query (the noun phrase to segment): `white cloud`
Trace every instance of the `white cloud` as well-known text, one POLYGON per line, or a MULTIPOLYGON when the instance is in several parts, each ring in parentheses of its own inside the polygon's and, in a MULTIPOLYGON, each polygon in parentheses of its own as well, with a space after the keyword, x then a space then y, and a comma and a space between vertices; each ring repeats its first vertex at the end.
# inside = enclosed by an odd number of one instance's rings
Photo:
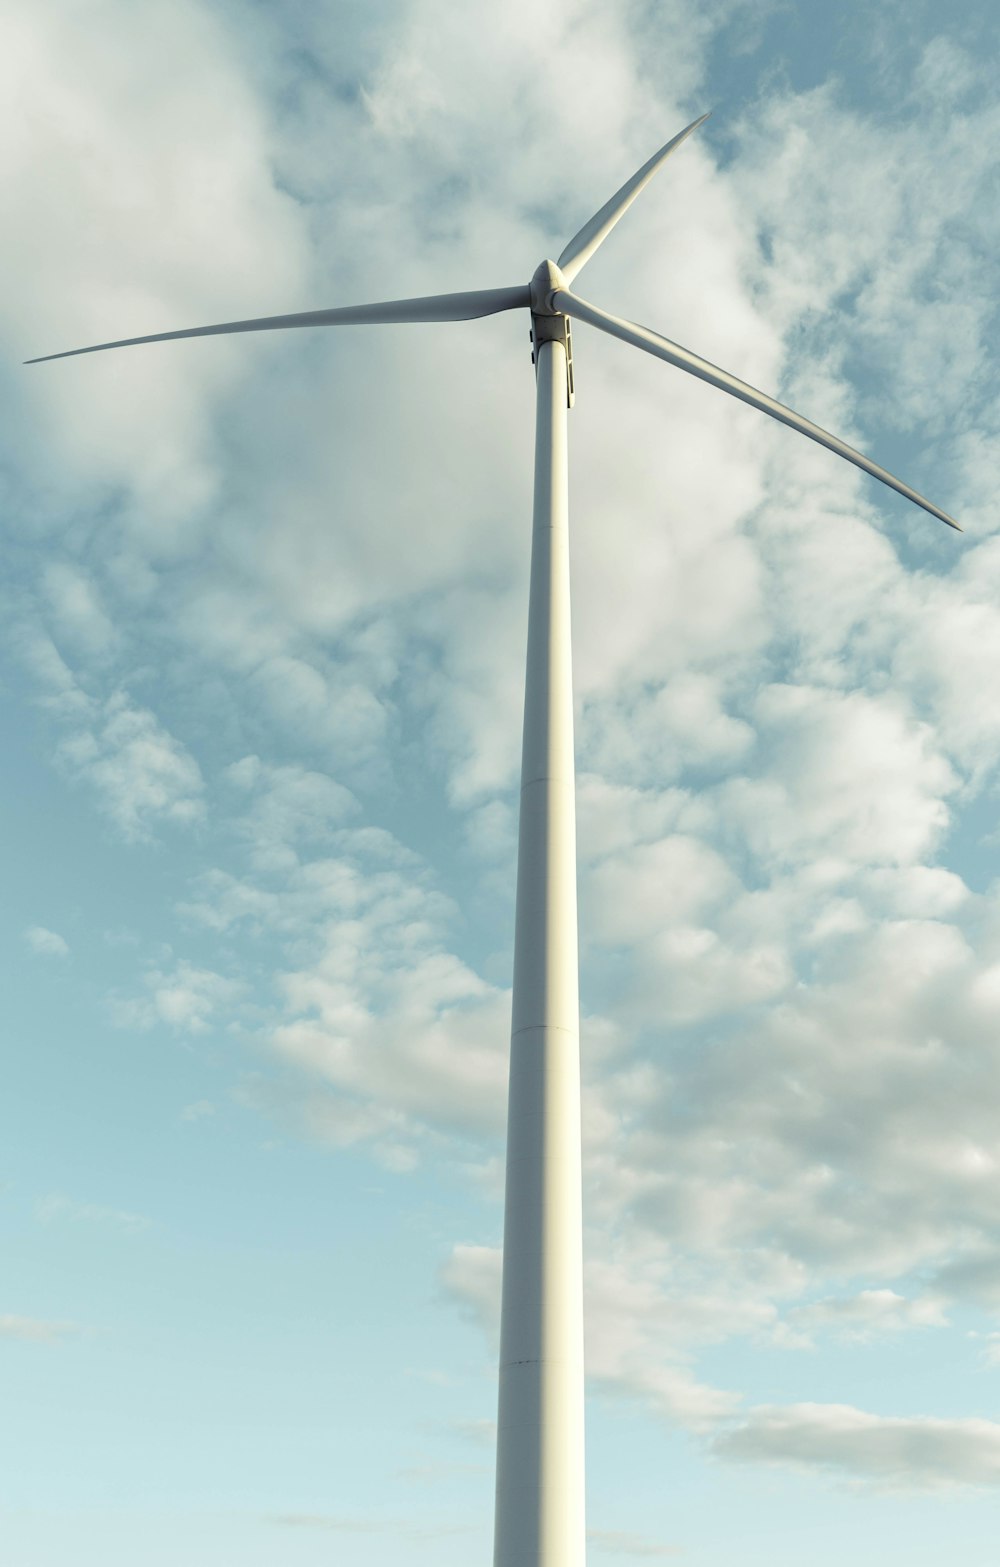
POLYGON ((801 1404, 786 1406, 761 1406, 743 1424, 714 1438, 711 1450, 720 1457, 743 1462, 774 1463, 821 1470, 842 1478, 891 1489, 938 1490, 958 1486, 997 1486, 1000 1482, 1000 1424, 981 1419, 952 1419, 878 1416, 850 1406, 831 1404, 801 1404))
POLYGON ((502 1254, 498 1248, 479 1245, 457 1244, 441 1269, 441 1287, 489 1334, 495 1348, 499 1345, 501 1271, 502 1254))
POLYGON ((182 743, 169 733, 151 711, 136 706, 120 691, 107 700, 94 727, 76 732, 62 741, 57 755, 68 772, 82 777, 96 790, 100 805, 128 841, 142 841, 151 837, 155 828, 165 823, 188 826, 204 816, 203 782, 199 765, 182 743))
POLYGON ((320 1530, 348 1534, 388 1534, 397 1539, 403 1538, 417 1542, 434 1541, 454 1535, 470 1532, 467 1525, 450 1523, 430 1524, 392 1516, 366 1517, 347 1515, 299 1512, 289 1512, 271 1516, 270 1522, 284 1528, 320 1530))
POLYGON ((37 682, 40 689, 39 702, 56 716, 63 719, 87 720, 90 716, 92 707, 91 700, 79 685, 72 671, 48 635, 37 628, 23 623, 12 626, 11 639, 15 650, 24 666, 37 682))
POLYGON ((382 924, 379 909, 367 918, 332 927, 324 954, 314 969, 286 974, 282 982, 291 1019, 273 1030, 273 1045, 281 1057, 316 1074, 352 1102, 368 1103, 377 1123, 389 1125, 400 1119, 468 1135, 471 1131, 495 1135, 502 1129, 505 1106, 505 1037, 509 1029, 509 1000, 450 954, 424 950, 424 934, 419 924, 397 927, 382 924))
MULTIPOLYGON (((737 1396, 698 1379, 704 1344, 937 1328, 950 1301, 998 1302, 995 1118, 1000 958, 996 904, 938 861, 1000 758, 998 548, 940 539, 856 472, 692 381, 581 330, 572 428, 582 911, 590 1011, 585 1047, 594 1376, 698 1432, 732 1416, 737 1396)), ((65 528, 65 553, 50 557, 23 647, 71 734, 61 753, 128 840, 205 821, 201 868, 180 912, 200 927, 196 961, 157 960, 119 1019, 198 1031, 249 1013, 250 983, 235 974, 235 937, 261 938, 256 1023, 274 1049, 243 1096, 340 1147, 365 1142, 393 1170, 459 1137, 493 1149, 502 1124, 508 995, 439 886, 466 844, 496 865, 509 843, 521 704, 532 391, 522 323, 504 319, 456 329, 205 343, 37 369, 30 394, 40 433, 24 447, 25 539, 65 528), (155 700, 107 694, 116 658, 166 669, 183 649, 183 680, 210 692, 219 730, 190 734, 155 700)), ((64 3, 17 22, 7 104, 50 179, 42 205, 15 152, 10 229, 18 319, 48 320, 53 345, 119 330, 525 277, 648 153, 649 126, 683 122, 658 83, 687 102, 719 12, 670 4, 646 33, 606 6, 500 7, 483 52, 480 19, 437 0, 409 3, 371 51, 353 100, 311 86, 270 112, 239 75, 254 50, 265 91, 280 78, 258 37, 236 55, 212 13, 155 0, 156 70, 126 7, 104 5, 110 52, 64 3)), ((989 92, 953 111, 982 66, 938 46, 925 55, 918 99, 863 114, 833 92, 766 92, 715 167, 713 132, 685 146, 587 273, 586 293, 655 325, 858 440, 917 432, 913 480, 987 530, 997 487, 996 406, 987 406, 997 112, 989 92)), ((960 1440, 918 1421, 878 1438, 857 1412, 799 1420, 814 1453, 846 1473, 919 1466, 924 1438, 945 1466, 960 1440)), ((496 1254, 459 1249, 447 1286, 486 1322, 495 1308, 496 1254)), ((792 1448, 790 1416, 755 1414, 726 1441, 792 1448)), ((317 58, 350 57, 332 21, 316 14, 317 58)))
POLYGON ((357 756, 370 759, 384 749, 388 716, 377 692, 372 690, 363 670, 356 672, 342 668, 324 672, 315 663, 283 653, 260 664, 252 675, 252 687, 282 733, 297 739, 306 731, 340 750, 348 748, 357 756))
POLYGON ((249 808, 239 821, 239 831, 251 843, 251 862, 259 867, 279 867, 296 863, 296 848, 299 844, 314 845, 329 842, 337 826, 357 812, 357 802, 350 792, 323 774, 297 766, 276 766, 263 763, 257 755, 248 755, 226 769, 226 780, 250 801, 249 808))
MULTIPOLYGON (((628 1267, 617 1262, 588 1264, 585 1277, 587 1374, 590 1381, 608 1392, 640 1398, 668 1420, 695 1431, 706 1431, 733 1413, 739 1396, 699 1382, 687 1363, 692 1345, 724 1338, 728 1331, 751 1331, 754 1306, 748 1310, 734 1299, 724 1302, 663 1289, 663 1271, 658 1263, 628 1267)), ((488 1333, 496 1348, 499 1337, 501 1252, 494 1248, 464 1244, 455 1246, 440 1273, 444 1291, 488 1333)))
MULTIPOLYGON (((436 890, 422 862, 385 831, 336 825, 353 804, 350 795, 314 775, 291 769, 264 770, 248 758, 229 777, 257 791, 238 831, 249 843, 250 874, 242 877, 219 870, 203 877, 183 911, 187 918, 216 933, 246 932, 278 938, 285 944, 286 960, 271 971, 277 998, 259 1021, 275 1062, 293 1068, 300 1084, 257 1078, 245 1085, 244 1095, 341 1147, 368 1139, 388 1168, 409 1169, 417 1146, 429 1133, 492 1138, 502 1130, 505 1110, 505 1049, 509 1026, 509 992, 486 981, 451 951, 455 907, 436 890), (310 840, 329 843, 336 853, 308 859, 304 847, 310 840)), ((126 1004, 123 1020, 149 1021, 151 1007, 163 1011, 163 990, 195 991, 214 1005, 225 998, 209 974, 195 987, 189 966, 184 973, 153 971, 146 979, 151 998, 126 1004)))
POLYGON ((779 1251, 813 1268, 863 1272, 886 1283, 917 1266, 940 1261, 952 1251, 957 1235, 990 1234, 997 1217, 991 1187, 993 1086, 999 1065, 991 1037, 997 1000, 978 1002, 970 980, 977 960, 954 927, 933 922, 897 921, 836 943, 817 963, 811 984, 801 984, 759 1021, 702 1041, 690 1057, 676 1054, 646 1068, 638 1094, 631 1093, 629 1070, 605 1080, 601 1094, 612 1121, 594 1150, 612 1208, 617 1195, 652 1232, 698 1251, 749 1244, 779 1251))
POLYGON ((215 1116, 215 1107, 209 1100, 201 1099, 185 1106, 181 1112, 181 1120, 185 1122, 197 1122, 215 1116))
POLYGON ((688 925, 714 913, 736 894, 739 885, 722 855, 694 838, 677 834, 656 841, 639 844, 591 869, 587 894, 592 906, 588 923, 592 938, 603 945, 628 946, 649 935, 650 931, 688 925))
MULTIPOLYGON (((996 218, 981 211, 981 190, 989 175, 989 157, 978 136, 991 134, 998 113, 990 93, 981 98, 974 116, 959 115, 940 91, 933 104, 920 94, 920 113, 880 113, 875 141, 868 118, 838 102, 835 89, 828 85, 809 93, 772 96, 742 128, 743 151, 738 174, 746 198, 773 242, 768 284, 774 301, 789 318, 808 304, 825 312, 849 292, 855 294, 850 320, 838 320, 838 333, 868 337, 866 357, 883 371, 892 364, 895 415, 914 419, 952 409, 976 375, 989 311, 982 291, 985 275, 976 244, 963 243, 996 218), (939 286, 935 309, 925 309, 931 280, 939 286), (823 147, 823 179, 815 179, 815 149, 823 147), (894 243, 904 233, 907 245, 894 243)), ((982 64, 966 56, 967 64, 982 81, 982 64)))
POLYGON ((898 869, 881 868, 872 870, 864 879, 866 890, 882 911, 891 916, 916 919, 944 919, 967 907, 970 897, 969 889, 958 875, 940 866, 915 865, 898 869))
POLYGON ((617 1555, 645 1559, 662 1559, 683 1554, 680 1547, 662 1544, 630 1531, 607 1530, 588 1528, 587 1533, 588 1543, 602 1552, 609 1552, 617 1555))
POLYGON ((493 1450, 496 1444, 497 1424, 495 1420, 479 1419, 454 1422, 454 1429, 467 1440, 477 1445, 493 1450))
POLYGON ((116 1209, 105 1205, 81 1202, 70 1198, 60 1193, 51 1193, 37 1200, 34 1208, 36 1219, 46 1224, 65 1220, 103 1226, 125 1234, 135 1234, 147 1229, 151 1221, 145 1216, 131 1211, 116 1209))
POLYGON ((808 1342, 815 1330, 829 1329, 839 1336, 863 1342, 884 1334, 911 1328, 944 1326, 947 1321, 940 1300, 933 1297, 909 1299, 888 1288, 865 1289, 851 1296, 825 1298, 791 1310, 786 1320, 795 1334, 805 1335, 808 1342))
POLYGON ((27 944, 33 952, 41 955, 61 957, 67 956, 70 950, 67 942, 61 935, 41 926, 32 926, 25 931, 24 938, 27 944))
POLYGON ((628 688, 614 690, 614 700, 587 711, 588 762, 613 776, 627 774, 662 787, 686 769, 725 771, 741 761, 754 742, 753 727, 725 711, 721 682, 703 672, 681 671, 659 690, 630 693, 628 688))
POLYGON ((844 693, 796 684, 765 688, 754 706, 766 762, 757 777, 735 780, 721 790, 721 809, 730 817, 736 816, 751 848, 770 863, 836 856, 866 864, 908 864, 935 850, 950 819, 945 800, 959 783, 927 725, 915 723, 898 697, 873 697, 861 692, 844 693))
MULTIPOLYGON (((71 0, 57 0, 45 9, 22 10, 10 19, 2 67, 7 211, 19 211, 7 253, 10 337, 24 348, 18 358, 114 337, 294 306, 302 280, 304 249, 301 217, 292 200, 276 191, 268 172, 266 119, 233 59, 225 31, 203 5, 152 1, 140 23, 129 6, 110 0, 85 18, 71 0)), ((140 504, 132 523, 159 550, 168 552, 212 497, 218 482, 211 436, 210 398, 237 372, 225 349, 197 355, 160 352, 155 364, 140 352, 31 368, 23 387, 34 416, 21 455, 38 486, 93 497, 123 486, 140 504)))
POLYGON ((149 969, 142 978, 146 994, 129 998, 115 997, 112 1009, 115 1021, 120 1028, 136 1027, 146 1029, 162 1023, 179 1031, 197 1034, 206 1032, 220 1018, 231 1017, 243 994, 242 983, 212 970, 201 968, 186 959, 178 959, 169 968, 157 967, 149 969))
POLYGON ((43 572, 43 593, 50 609, 53 634, 57 643, 64 641, 75 651, 100 659, 110 651, 116 640, 115 630, 101 602, 93 581, 77 566, 65 561, 51 561, 43 572))
MULTIPOLYGON (((994 1311, 1000 1309, 1000 1254, 992 1235, 981 1234, 946 1258, 933 1278, 933 1286, 944 1293, 945 1297, 958 1301, 967 1301, 994 1311)), ((993 1167, 988 1156, 982 1153, 984 1173, 993 1167)))
POLYGON ((0 1314, 0 1338, 7 1338, 35 1343, 56 1344, 76 1330, 72 1323, 54 1322, 36 1318, 9 1314, 0 1314))
POLYGON ((311 1513, 288 1513, 275 1516, 271 1521, 283 1527, 317 1529, 346 1533, 371 1533, 393 1528, 392 1521, 325 1514, 311 1513))
POLYGON ((56 747, 56 759, 70 776, 82 778, 96 793, 100 806, 128 841, 147 841, 163 823, 190 825, 204 817, 203 778, 195 758, 149 708, 139 706, 122 688, 113 688, 105 697, 94 693, 93 669, 87 670, 85 646, 81 664, 75 670, 66 661, 47 634, 38 630, 23 611, 13 625, 12 643, 17 656, 37 682, 37 701, 63 723, 67 731, 56 747))

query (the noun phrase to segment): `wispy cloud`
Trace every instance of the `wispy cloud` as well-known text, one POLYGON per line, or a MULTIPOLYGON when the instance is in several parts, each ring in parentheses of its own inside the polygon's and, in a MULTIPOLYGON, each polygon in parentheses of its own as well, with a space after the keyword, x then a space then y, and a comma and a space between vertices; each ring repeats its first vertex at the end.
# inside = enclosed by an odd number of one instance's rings
POLYGON ((135 706, 122 692, 109 697, 93 726, 70 735, 60 744, 59 757, 66 770, 85 779, 97 792, 101 805, 129 841, 147 840, 162 822, 188 826, 204 815, 202 774, 195 760, 150 711, 135 706))
POLYGON ((179 958, 168 967, 152 967, 143 975, 144 994, 131 997, 115 997, 112 1002, 113 1015, 118 1027, 147 1029, 159 1024, 164 1024, 179 1031, 195 1034, 204 1033, 219 1018, 231 1014, 243 994, 243 985, 240 981, 197 966, 188 960, 179 958))
POLYGON ((393 1522, 371 1518, 362 1518, 342 1515, 315 1513, 287 1513, 274 1516, 270 1521, 282 1527, 312 1529, 343 1533, 378 1533, 394 1528, 393 1522))
POLYGON ((472 1532, 468 1527, 445 1522, 429 1523, 390 1517, 371 1518, 358 1516, 320 1513, 292 1513, 276 1514, 267 1520, 272 1524, 284 1528, 314 1530, 345 1534, 390 1534, 395 1537, 418 1541, 429 1541, 472 1532))
POLYGON ((181 1112, 181 1120, 190 1123, 212 1118, 215 1114, 215 1107, 212 1102, 202 1098, 185 1106, 181 1112))
POLYGON ((633 1532, 588 1528, 587 1541, 601 1552, 640 1559, 658 1559, 675 1558, 683 1554, 680 1547, 660 1543, 633 1532))
POLYGON ((838 1336, 864 1342, 885 1334, 916 1328, 945 1326, 947 1319, 941 1300, 932 1296, 909 1299, 888 1288, 862 1290, 855 1295, 822 1299, 791 1310, 786 1319, 792 1332, 801 1334, 808 1343, 811 1333, 828 1329, 838 1336))
POLYGON ((68 955, 70 949, 64 937, 46 927, 38 926, 31 926, 24 932, 24 939, 31 950, 39 955, 63 957, 68 955))
POLYGON ((42 1344, 56 1344, 76 1331, 75 1325, 71 1323, 58 1322, 10 1314, 0 1314, 0 1338, 7 1338, 42 1344))
POLYGON ((891 1489, 939 1490, 955 1486, 1000 1486, 1000 1425, 986 1420, 879 1416, 842 1404, 801 1404, 784 1407, 762 1407, 753 1411, 745 1423, 715 1438, 711 1448, 718 1456, 742 1462, 778 1463, 824 1471, 841 1478, 891 1489))
POLYGON ((92 1224, 112 1229, 124 1234, 136 1234, 148 1228, 151 1222, 148 1217, 128 1210, 117 1209, 109 1206, 78 1201, 59 1193, 50 1193, 38 1199, 34 1206, 35 1217, 42 1223, 49 1224, 64 1221, 74 1223, 92 1224))

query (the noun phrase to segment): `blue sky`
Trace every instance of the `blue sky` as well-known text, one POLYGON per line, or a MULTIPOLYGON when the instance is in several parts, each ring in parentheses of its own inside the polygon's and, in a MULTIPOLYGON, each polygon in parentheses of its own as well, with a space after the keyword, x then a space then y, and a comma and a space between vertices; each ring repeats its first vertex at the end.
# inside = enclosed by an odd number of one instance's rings
POLYGON ((707 107, 714 117, 669 163, 579 281, 584 296, 681 341, 849 439, 963 520, 961 538, 832 457, 721 395, 581 327, 574 335, 578 398, 571 420, 585 1122, 590 1556, 595 1563, 788 1564, 993 1563, 1000 1518, 1000 1006, 998 401, 995 384, 997 23, 986 5, 505 4, 486 13, 433 0, 319 6, 50 0, 13 9, 4 53, 3 574, 0 596, 3 1058, 0 1158, 0 1538, 10 1567, 462 1563, 489 1559, 505 1075, 533 410, 526 321, 512 315, 472 324, 192 342, 23 370, 21 359, 90 341, 222 319, 526 280, 657 146, 707 107))

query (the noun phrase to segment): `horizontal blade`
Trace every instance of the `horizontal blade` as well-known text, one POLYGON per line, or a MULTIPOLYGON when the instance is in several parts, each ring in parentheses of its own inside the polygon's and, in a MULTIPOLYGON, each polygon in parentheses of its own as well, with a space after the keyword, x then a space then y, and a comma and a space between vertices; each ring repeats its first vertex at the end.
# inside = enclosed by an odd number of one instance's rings
POLYGON ((154 334, 98 344, 28 360, 28 364, 128 346, 188 338, 305 327, 459 321, 477 318, 507 310, 530 306, 530 289, 526 285, 512 288, 484 290, 337 308, 217 324, 154 334))
POLYGON ((963 531, 956 521, 906 484, 835 436, 761 392, 678 345, 643 327, 611 315, 565 291, 559 290, 553 294, 553 307, 558 311, 590 324, 687 372, 749 404, 815 441, 858 467, 958 531, 963 531))
POLYGON ((708 113, 693 122, 658 151, 584 226, 564 249, 557 263, 567 282, 571 281, 596 251, 615 225, 672 151, 708 118, 708 113))

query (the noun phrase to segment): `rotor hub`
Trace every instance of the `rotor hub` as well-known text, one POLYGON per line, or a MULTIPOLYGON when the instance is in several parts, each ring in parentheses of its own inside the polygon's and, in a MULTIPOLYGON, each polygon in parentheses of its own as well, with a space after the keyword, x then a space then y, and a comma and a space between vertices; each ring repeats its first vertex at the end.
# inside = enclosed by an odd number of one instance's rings
POLYGON ((566 280, 557 264, 547 258, 540 263, 531 280, 531 310, 534 315, 557 316, 562 313, 552 305, 552 296, 558 290, 566 289, 568 285, 566 280))
POLYGON ((575 395, 570 317, 553 305, 553 296, 558 290, 567 288, 566 280, 557 264, 547 259, 538 266, 530 284, 532 361, 536 366, 540 344, 547 342, 560 342, 565 350, 567 389, 567 407, 573 407, 575 395))

